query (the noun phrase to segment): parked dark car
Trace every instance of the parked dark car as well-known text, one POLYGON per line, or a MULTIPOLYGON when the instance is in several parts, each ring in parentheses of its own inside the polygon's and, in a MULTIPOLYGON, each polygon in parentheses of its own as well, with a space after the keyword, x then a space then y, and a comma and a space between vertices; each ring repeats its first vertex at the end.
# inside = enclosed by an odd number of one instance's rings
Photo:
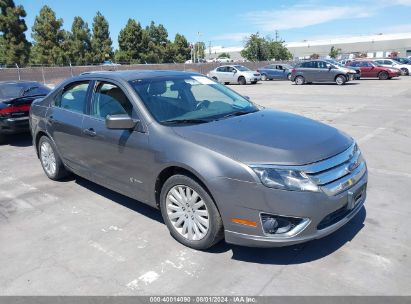
POLYGON ((261 73, 261 78, 263 81, 277 79, 290 80, 291 78, 291 71, 293 67, 291 65, 285 64, 272 64, 268 65, 258 69, 257 72, 261 73))
POLYGON ((262 109, 227 87, 199 74, 173 71, 120 71, 122 72, 88 73, 65 81, 45 98, 34 102, 30 113, 33 141, 45 173, 50 179, 59 180, 71 172, 161 210, 163 218, 173 237, 187 246, 198 249, 208 248, 225 237, 226 242, 249 246, 285 246, 323 237, 342 227, 361 209, 366 197, 367 169, 359 148, 351 137, 325 124, 293 114, 262 109))
POLYGON ((29 111, 31 104, 34 99, 46 96, 51 90, 47 87, 37 82, 29 81, 5 81, 0 83, 0 142, 4 140, 4 135, 20 133, 29 131, 29 111))
POLYGON ((302 85, 306 83, 319 82, 334 82, 338 85, 342 85, 349 81, 354 80, 356 73, 354 70, 336 65, 330 63, 325 60, 308 60, 310 61, 305 61, 299 64, 294 68, 292 69, 291 80, 298 85, 302 85))
POLYGON ((361 71, 361 77, 364 78, 378 78, 381 80, 385 80, 400 76, 401 74, 401 70, 395 68, 383 67, 372 61, 366 60, 357 60, 349 63, 348 67, 359 68, 361 71))

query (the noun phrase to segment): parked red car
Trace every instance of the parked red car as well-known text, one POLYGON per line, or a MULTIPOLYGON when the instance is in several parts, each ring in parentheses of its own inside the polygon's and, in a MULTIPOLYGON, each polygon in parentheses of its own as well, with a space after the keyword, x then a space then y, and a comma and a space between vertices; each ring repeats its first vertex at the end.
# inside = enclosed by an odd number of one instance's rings
POLYGON ((399 69, 380 66, 374 62, 367 60, 357 60, 347 63, 346 66, 351 66, 349 67, 359 68, 361 71, 361 77, 364 78, 378 78, 381 80, 385 80, 400 76, 401 75, 401 71, 399 69))

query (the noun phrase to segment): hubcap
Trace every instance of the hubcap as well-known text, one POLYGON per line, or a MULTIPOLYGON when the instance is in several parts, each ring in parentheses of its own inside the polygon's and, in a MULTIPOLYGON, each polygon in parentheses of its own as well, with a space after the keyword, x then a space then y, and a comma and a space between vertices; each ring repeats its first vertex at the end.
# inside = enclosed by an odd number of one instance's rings
POLYGON ((170 189, 166 197, 167 215, 174 228, 180 235, 189 240, 202 240, 206 235, 209 228, 209 213, 204 202, 197 192, 185 185, 177 185, 170 189))
POLYGON ((298 85, 299 83, 299 85, 303 84, 303 79, 301 77, 297 77, 296 81, 298 85))
POLYGON ((337 80, 337 84, 342 84, 343 83, 343 79, 340 77, 338 77, 337 80))
POLYGON ((44 168, 47 173, 52 176, 55 174, 56 170, 56 161, 55 156, 53 150, 51 146, 48 142, 44 142, 41 144, 40 151, 41 161, 44 168))

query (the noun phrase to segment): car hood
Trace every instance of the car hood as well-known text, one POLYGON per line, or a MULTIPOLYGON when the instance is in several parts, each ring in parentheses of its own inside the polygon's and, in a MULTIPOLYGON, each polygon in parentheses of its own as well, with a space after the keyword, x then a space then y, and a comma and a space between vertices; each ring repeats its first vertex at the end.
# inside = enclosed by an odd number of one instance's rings
POLYGON ((269 110, 263 110, 256 112, 202 124, 173 127, 174 131, 182 137, 194 143, 198 144, 244 163, 276 164, 289 165, 303 165, 319 161, 335 155, 347 149, 353 142, 352 138, 334 128, 313 120, 300 116, 288 113, 269 110))

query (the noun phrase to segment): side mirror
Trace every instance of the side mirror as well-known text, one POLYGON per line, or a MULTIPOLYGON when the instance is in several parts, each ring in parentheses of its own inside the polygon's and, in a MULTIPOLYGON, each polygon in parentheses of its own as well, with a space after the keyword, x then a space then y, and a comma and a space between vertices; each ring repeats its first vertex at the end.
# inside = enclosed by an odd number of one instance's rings
POLYGON ((250 100, 250 97, 248 96, 243 96, 245 99, 250 100))
POLYGON ((233 72, 235 75, 237 72, 237 70, 234 69, 233 72))
POLYGON ((118 129, 129 130, 134 129, 139 122, 139 120, 137 120, 133 119, 126 114, 117 114, 113 115, 107 115, 105 122, 108 129, 118 129))
POLYGON ((330 64, 327 64, 326 67, 330 70, 332 67, 330 64))

